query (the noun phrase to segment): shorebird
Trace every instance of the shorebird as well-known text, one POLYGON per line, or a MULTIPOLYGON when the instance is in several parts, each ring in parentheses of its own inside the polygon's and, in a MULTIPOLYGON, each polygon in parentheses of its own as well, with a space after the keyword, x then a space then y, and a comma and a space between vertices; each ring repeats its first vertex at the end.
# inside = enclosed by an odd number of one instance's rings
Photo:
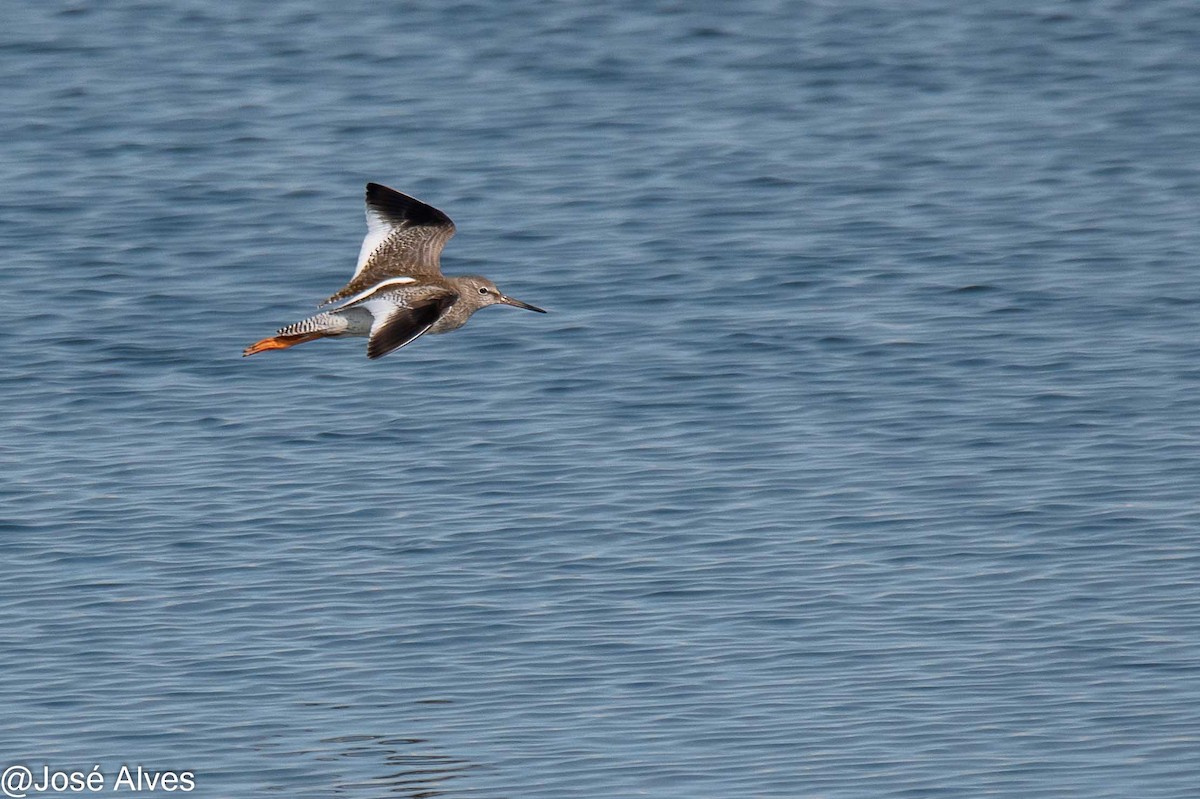
POLYGON ((488 278, 480 276, 443 277, 440 267, 440 253, 457 228, 448 216, 440 210, 380 184, 366 184, 366 212, 368 231, 361 248, 356 269, 349 282, 317 307, 340 302, 336 307, 280 329, 276 335, 260 340, 243 351, 244 357, 268 350, 283 349, 320 338, 368 337, 367 358, 375 359, 408 344, 424 334, 440 334, 462 327, 477 310, 490 305, 503 304, 545 314, 545 310, 505 295, 488 278))

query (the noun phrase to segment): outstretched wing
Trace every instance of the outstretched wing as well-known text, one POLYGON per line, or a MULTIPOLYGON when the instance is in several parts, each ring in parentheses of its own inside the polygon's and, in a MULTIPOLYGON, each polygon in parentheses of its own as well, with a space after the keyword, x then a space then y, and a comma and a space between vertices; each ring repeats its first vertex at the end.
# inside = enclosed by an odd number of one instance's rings
POLYGON ((426 332, 458 298, 458 294, 449 290, 441 289, 397 304, 395 294, 387 299, 367 299, 360 304, 369 310, 374 317, 368 341, 367 358, 376 359, 411 342, 426 332))
POLYGON ((416 199, 376 183, 368 183, 366 189, 366 213, 368 232, 363 242, 354 274, 348 284, 320 305, 325 305, 366 290, 388 278, 405 276, 440 275, 440 254, 446 243, 455 233, 455 225, 443 212, 416 199))

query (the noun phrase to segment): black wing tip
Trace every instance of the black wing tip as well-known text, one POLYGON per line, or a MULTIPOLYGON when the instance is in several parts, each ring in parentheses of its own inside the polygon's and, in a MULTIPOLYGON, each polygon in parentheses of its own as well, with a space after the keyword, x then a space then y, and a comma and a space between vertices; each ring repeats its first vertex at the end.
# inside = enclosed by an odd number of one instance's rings
POLYGON ((382 339, 374 338, 369 340, 366 353, 368 359, 374 360, 380 358, 389 353, 404 346, 416 338, 414 337, 410 338, 406 341, 398 337, 389 337, 389 339, 382 339))
POLYGON ((367 358, 374 360, 406 345, 423 335, 442 314, 447 309, 457 301, 459 295, 450 291, 435 295, 415 304, 410 308, 397 311, 392 318, 369 339, 367 347, 367 358))
POLYGON ((404 222, 415 225, 454 227, 453 223, 447 215, 438 209, 417 199, 378 183, 368 182, 366 186, 366 202, 368 207, 380 213, 395 225, 404 222))

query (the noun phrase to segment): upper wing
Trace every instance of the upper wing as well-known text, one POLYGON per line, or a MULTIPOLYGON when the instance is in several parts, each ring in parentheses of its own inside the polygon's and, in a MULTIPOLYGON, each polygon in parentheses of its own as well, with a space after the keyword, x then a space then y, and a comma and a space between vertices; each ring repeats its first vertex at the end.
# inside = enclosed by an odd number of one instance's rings
POLYGON ((361 248, 355 272, 348 284, 321 304, 325 305, 369 288, 385 278, 403 276, 440 275, 440 253, 455 231, 454 223, 442 211, 406 195, 376 183, 368 183, 366 189, 366 214, 368 231, 361 248))
POLYGON ((362 303, 372 314, 374 318, 369 337, 367 351, 368 358, 376 359, 411 342, 426 332, 459 297, 457 293, 444 289, 440 289, 401 303, 396 303, 394 299, 368 299, 362 303))

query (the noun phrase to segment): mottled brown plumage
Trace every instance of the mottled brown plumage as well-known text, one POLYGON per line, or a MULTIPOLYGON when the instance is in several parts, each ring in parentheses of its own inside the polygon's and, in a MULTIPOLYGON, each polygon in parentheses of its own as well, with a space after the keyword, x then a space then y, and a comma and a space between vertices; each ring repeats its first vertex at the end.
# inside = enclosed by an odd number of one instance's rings
POLYGON ((440 210, 379 184, 368 183, 366 196, 368 229, 353 278, 322 305, 343 300, 341 305, 280 329, 276 335, 257 342, 244 350, 244 356, 272 349, 283 349, 323 337, 368 336, 367 356, 373 359, 404 346, 422 335, 448 332, 464 325, 475 311, 492 304, 504 304, 544 313, 542 309, 503 295, 489 279, 478 276, 446 277, 440 273, 440 252, 455 230, 454 223, 440 210))
POLYGON ((390 277, 401 276, 441 276, 440 253, 457 229, 451 219, 441 211, 406 195, 376 183, 367 183, 366 194, 368 231, 354 276, 344 287, 320 304, 326 305, 361 292, 390 277))

